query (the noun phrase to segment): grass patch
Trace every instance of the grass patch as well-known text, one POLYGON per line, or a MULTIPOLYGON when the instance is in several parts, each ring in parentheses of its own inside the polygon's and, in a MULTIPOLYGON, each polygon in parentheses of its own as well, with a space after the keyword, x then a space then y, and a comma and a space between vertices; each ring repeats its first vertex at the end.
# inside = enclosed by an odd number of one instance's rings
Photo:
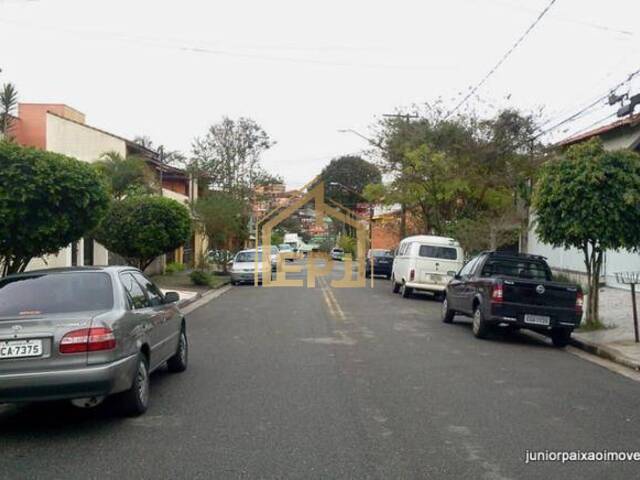
POLYGON ((613 325, 607 325, 598 320, 599 321, 586 323, 586 322, 581 323, 577 331, 580 332, 590 332, 609 329, 614 328, 613 325))
POLYGON ((184 272, 177 272, 170 275, 156 275, 152 277, 155 283, 160 287, 166 290, 184 290, 201 291, 219 287, 225 283, 227 283, 229 279, 229 275, 220 275, 203 272, 206 276, 207 281, 202 285, 195 285, 190 277, 190 272, 182 271, 184 272))

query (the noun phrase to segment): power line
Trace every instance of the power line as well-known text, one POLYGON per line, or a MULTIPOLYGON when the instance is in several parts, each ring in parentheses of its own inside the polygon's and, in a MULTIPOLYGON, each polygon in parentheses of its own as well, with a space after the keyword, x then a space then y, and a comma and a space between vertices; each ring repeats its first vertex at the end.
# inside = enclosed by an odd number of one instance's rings
POLYGON ((511 54, 522 42, 533 29, 540 21, 557 0, 551 0, 550 2, 538 16, 535 20, 493 67, 471 91, 444 117, 445 120, 458 110, 467 100, 473 96, 476 92, 497 70, 506 60, 511 54))
POLYGON ((609 90, 603 95, 599 97, 585 107, 561 121, 535 135, 532 139, 536 139, 545 134, 569 122, 576 120, 599 103, 608 98, 609 94, 632 80, 636 75, 640 74, 640 68, 627 76, 627 78, 609 90))

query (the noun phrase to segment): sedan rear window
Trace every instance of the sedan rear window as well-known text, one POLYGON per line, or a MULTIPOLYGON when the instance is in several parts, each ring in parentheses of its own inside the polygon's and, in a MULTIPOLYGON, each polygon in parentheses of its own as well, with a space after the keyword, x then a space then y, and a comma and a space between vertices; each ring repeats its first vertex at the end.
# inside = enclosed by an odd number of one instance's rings
POLYGON ((110 310, 113 306, 113 293, 111 280, 108 274, 99 272, 78 272, 76 273, 59 273, 27 275, 0 280, 0 316, 17 316, 47 314, 67 313, 87 311, 110 310))
MULTIPOLYGON (((256 252, 254 251, 247 251, 243 252, 240 252, 236 255, 235 262, 241 263, 248 262, 255 262, 256 260, 256 252)), ((257 261, 261 262, 262 260, 262 252, 258 252, 258 257, 257 261)))
POLYGON ((429 245, 421 245, 419 251, 419 256, 423 257, 440 259, 453 260, 457 260, 457 249, 450 247, 435 246, 429 245))

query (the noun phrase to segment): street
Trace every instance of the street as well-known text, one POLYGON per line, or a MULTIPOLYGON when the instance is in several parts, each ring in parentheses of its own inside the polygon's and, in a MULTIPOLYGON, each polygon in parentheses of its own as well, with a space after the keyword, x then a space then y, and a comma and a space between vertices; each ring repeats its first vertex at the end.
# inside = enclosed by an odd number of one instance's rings
MULTIPOLYGON (((91 410, 76 410, 64 403, 0 406, 0 478, 232 478, 336 478, 567 479, 636 478, 638 469, 634 462, 524 463, 527 450, 640 451, 638 431, 640 384, 524 334, 500 334, 485 342, 472 337, 469 320, 458 317, 452 326, 440 322, 440 304, 424 295, 406 299, 391 293, 388 279, 376 279, 374 288, 330 288, 326 278, 315 288, 259 288, 239 285, 189 315, 190 366, 183 375, 169 375, 163 368, 151 378, 152 401, 147 415, 132 419, 119 418, 108 403, 91 410)), ((340 263, 333 276, 342 276, 340 263)))

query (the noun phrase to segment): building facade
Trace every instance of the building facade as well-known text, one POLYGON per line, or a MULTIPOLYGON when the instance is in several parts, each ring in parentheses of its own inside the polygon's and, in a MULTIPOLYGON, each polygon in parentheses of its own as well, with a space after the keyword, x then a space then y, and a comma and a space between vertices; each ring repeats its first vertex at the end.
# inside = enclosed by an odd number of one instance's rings
MULTIPOLYGON (((63 104, 51 104, 19 103, 18 108, 18 115, 12 130, 13 139, 21 145, 33 147, 66 155, 88 163, 98 161, 106 152, 115 152, 123 157, 134 155, 141 157, 154 172, 162 189, 158 194, 172 198, 186 205, 197 199, 197 182, 182 170, 161 163, 158 152, 119 136, 87 124, 84 114, 73 108, 63 104)), ((84 238, 62 249, 57 254, 31 260, 28 269, 91 265, 104 265, 121 263, 121 259, 90 238, 84 238)), ((181 262, 185 260, 196 264, 204 253, 207 245, 204 236, 197 228, 188 244, 168 256, 172 259, 181 262)), ((162 258, 155 262, 149 269, 154 273, 162 270, 166 259, 162 258)))

